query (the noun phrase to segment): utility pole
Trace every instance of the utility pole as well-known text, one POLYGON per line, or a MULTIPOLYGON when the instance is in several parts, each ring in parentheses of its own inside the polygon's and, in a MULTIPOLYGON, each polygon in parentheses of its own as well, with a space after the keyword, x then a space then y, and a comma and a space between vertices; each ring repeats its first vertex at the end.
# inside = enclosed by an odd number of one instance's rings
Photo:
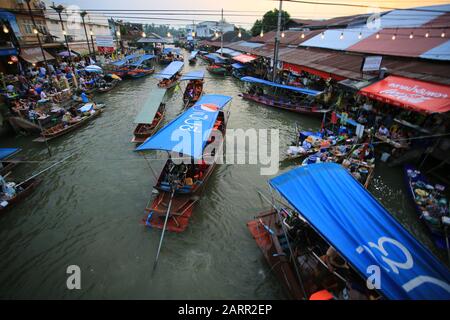
POLYGON ((282 10, 282 0, 280 0, 279 5, 279 9, 277 26, 277 30, 275 40, 274 56, 273 61, 273 69, 272 80, 274 83, 276 79, 278 60, 279 44, 281 24, 282 10))
POLYGON ((45 65, 48 70, 48 66, 47 61, 45 55, 44 49, 43 49, 41 41, 39 36, 39 32, 36 25, 33 14, 31 9, 30 2, 32 0, 26 0, 29 13, 31 19, 33 24, 34 30, 32 31, 36 34, 39 46, 40 47, 44 62, 45 65))
POLYGON ((82 11, 80 14, 80 15, 82 19, 84 29, 85 33, 86 41, 88 46, 89 54, 90 56, 91 54, 91 50, 88 36, 85 23, 85 19, 84 18, 87 14, 87 12, 86 11, 82 11))
POLYGON ((224 20, 223 15, 223 9, 222 7, 221 14, 221 55, 223 55, 223 18, 224 20))
POLYGON ((92 49, 93 53, 94 61, 96 61, 96 56, 94 44, 94 40, 93 39, 94 33, 92 29, 92 26, 90 29, 90 33, 91 41, 92 49))
POLYGON ((66 30, 65 30, 61 15, 62 11, 65 9, 61 4, 57 6, 55 6, 54 1, 52 6, 49 6, 58 13, 59 18, 62 30, 62 31, 65 41, 69 56, 69 61, 71 61, 71 53, 70 48, 68 43, 68 39, 66 30))

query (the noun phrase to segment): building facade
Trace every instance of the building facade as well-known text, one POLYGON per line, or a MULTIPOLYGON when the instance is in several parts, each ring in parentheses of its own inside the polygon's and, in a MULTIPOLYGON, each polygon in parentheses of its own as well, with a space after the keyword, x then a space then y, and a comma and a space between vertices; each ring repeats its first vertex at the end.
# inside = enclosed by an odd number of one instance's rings
POLYGON ((195 32, 195 36, 199 38, 208 38, 213 37, 216 32, 222 32, 224 33, 235 30, 235 25, 225 22, 221 23, 221 21, 204 21, 197 24, 186 25, 186 35, 188 36, 195 32))

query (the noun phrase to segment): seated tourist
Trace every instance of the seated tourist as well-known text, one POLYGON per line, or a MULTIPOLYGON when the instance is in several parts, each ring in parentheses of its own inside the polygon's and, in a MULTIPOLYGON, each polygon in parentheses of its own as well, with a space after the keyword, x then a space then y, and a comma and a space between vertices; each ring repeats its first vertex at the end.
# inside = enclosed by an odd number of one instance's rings
POLYGON ((389 131, 382 123, 379 128, 378 133, 381 137, 382 136, 388 137, 389 135, 389 131))

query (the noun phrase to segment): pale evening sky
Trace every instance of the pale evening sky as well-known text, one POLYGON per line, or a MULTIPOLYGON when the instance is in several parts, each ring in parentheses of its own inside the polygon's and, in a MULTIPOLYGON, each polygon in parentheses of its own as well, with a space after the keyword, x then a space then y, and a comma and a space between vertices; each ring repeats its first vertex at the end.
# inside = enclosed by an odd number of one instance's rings
MULTIPOLYGON (((98 9, 103 10, 108 9, 129 10, 217 10, 218 15, 223 7, 225 20, 249 29, 254 21, 262 16, 264 12, 279 6, 278 1, 268 0, 229 0, 223 1, 201 0, 168 0, 164 1, 158 0, 127 0, 123 1, 99 0, 65 0, 54 2, 76 5, 83 9, 98 9)), ((287 11, 295 18, 303 18, 320 19, 362 13, 374 12, 373 9, 357 7, 296 3, 283 1, 283 9, 287 11)), ((175 27, 183 26, 194 21, 198 22, 204 20, 219 20, 219 15, 213 16, 198 12, 187 12, 183 15, 166 15, 154 13, 150 14, 117 12, 113 13, 101 12, 107 16, 114 15, 120 17, 131 16, 135 22, 162 24, 169 24, 175 27), (138 17, 145 17, 145 19, 135 19, 138 17), (169 16, 172 20, 168 20, 169 16)), ((444 4, 450 1, 430 0, 396 0, 379 1, 349 0, 321 0, 317 2, 358 4, 379 8, 383 7, 396 8, 403 8, 444 4)), ((385 8, 377 11, 386 11, 385 8)))

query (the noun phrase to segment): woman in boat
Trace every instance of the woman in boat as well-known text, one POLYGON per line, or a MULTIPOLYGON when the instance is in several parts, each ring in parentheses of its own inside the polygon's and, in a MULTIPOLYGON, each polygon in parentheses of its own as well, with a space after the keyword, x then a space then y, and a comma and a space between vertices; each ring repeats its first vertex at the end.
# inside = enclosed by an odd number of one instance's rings
POLYGON ((1 192, 0 197, 1 200, 9 200, 15 197, 16 193, 16 190, 13 183, 7 183, 4 178, 4 177, 0 175, 0 188, 1 192))

